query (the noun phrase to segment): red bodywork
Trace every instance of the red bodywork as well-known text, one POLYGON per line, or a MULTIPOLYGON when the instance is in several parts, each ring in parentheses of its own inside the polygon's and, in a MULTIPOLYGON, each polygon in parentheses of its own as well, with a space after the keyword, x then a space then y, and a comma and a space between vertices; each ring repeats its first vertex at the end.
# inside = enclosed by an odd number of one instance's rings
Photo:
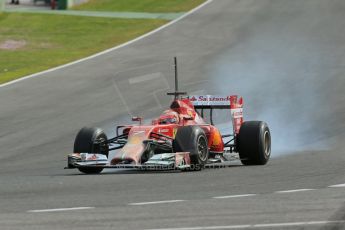
MULTIPOLYGON (((125 162, 137 165, 142 164, 141 159, 142 155, 146 149, 145 140, 153 139, 150 133, 158 133, 169 137, 174 138, 179 127, 184 126, 189 126, 198 125, 203 129, 208 139, 208 145, 210 153, 222 154, 224 151, 224 145, 222 136, 218 129, 214 126, 206 123, 202 117, 197 113, 190 99, 184 99, 174 100, 171 105, 169 110, 167 110, 157 119, 153 120, 151 125, 132 125, 126 126, 123 130, 124 133, 128 132, 128 141, 114 156, 111 161, 111 165, 115 165, 120 163, 125 162), (162 124, 162 121, 173 118, 174 123, 162 124)), ((229 109, 231 110, 234 132, 237 134, 243 121, 242 114, 242 97, 237 102, 237 96, 230 96, 226 98, 229 102, 229 109)))

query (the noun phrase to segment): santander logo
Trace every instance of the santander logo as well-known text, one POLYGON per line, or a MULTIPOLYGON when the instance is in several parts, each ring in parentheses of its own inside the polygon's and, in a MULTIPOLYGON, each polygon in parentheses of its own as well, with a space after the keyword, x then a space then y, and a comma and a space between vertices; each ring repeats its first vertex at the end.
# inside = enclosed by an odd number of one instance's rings
POLYGON ((206 95, 192 95, 194 96, 190 96, 189 99, 194 105, 230 105, 230 96, 206 95))
POLYGON ((199 101, 197 102, 206 102, 210 101, 208 102, 217 101, 230 101, 230 96, 221 96, 205 95, 201 95, 197 96, 192 96, 188 99, 193 102, 199 101))
POLYGON ((193 96, 190 98, 188 99, 193 102, 198 100, 197 99, 195 96, 193 96))

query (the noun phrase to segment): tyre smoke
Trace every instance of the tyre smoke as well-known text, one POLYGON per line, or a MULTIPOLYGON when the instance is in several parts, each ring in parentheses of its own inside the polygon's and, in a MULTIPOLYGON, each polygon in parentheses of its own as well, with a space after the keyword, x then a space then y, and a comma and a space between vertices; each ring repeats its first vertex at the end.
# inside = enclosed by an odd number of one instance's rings
POLYGON ((237 38, 226 47, 223 47, 223 52, 215 57, 207 67, 208 75, 213 77, 212 81, 215 87, 214 93, 221 94, 238 94, 244 97, 244 110, 245 120, 262 120, 267 122, 271 130, 273 154, 288 153, 292 151, 330 148, 338 138, 344 134, 345 77, 345 31, 342 25, 334 21, 341 13, 321 2, 323 9, 323 15, 315 14, 312 9, 308 9, 280 15, 276 12, 266 15, 264 20, 255 23, 256 27, 246 26, 238 28, 233 35, 237 38))

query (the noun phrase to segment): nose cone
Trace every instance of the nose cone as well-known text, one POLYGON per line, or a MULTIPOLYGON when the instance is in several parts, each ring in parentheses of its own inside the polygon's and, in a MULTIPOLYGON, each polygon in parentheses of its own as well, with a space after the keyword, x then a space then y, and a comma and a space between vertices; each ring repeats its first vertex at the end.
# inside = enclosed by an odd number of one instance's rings
POLYGON ((114 157, 111 161, 112 166, 113 165, 120 164, 133 164, 137 165, 141 163, 141 158, 143 153, 144 153, 146 146, 143 141, 146 140, 150 138, 150 133, 152 132, 153 126, 133 126, 130 131, 128 136, 128 140, 124 147, 117 152, 116 153, 114 157))

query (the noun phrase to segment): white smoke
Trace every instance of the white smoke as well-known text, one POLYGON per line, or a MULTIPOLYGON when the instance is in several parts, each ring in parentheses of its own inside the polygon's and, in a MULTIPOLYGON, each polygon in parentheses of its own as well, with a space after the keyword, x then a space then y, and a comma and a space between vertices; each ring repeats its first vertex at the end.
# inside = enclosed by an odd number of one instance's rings
POLYGON ((327 92, 324 88, 327 84, 327 77, 320 70, 319 56, 314 56, 306 51, 300 50, 297 47, 293 50, 269 43, 265 45, 271 47, 271 51, 267 52, 266 48, 259 45, 256 41, 252 41, 252 43, 240 45, 225 52, 212 63, 212 71, 208 74, 215 76, 213 81, 216 86, 217 94, 237 94, 244 97, 244 110, 245 120, 262 120, 268 123, 272 134, 272 144, 273 156, 285 153, 315 149, 326 149, 329 145, 327 131, 330 120, 335 118, 331 116, 332 107, 327 98, 327 92))

